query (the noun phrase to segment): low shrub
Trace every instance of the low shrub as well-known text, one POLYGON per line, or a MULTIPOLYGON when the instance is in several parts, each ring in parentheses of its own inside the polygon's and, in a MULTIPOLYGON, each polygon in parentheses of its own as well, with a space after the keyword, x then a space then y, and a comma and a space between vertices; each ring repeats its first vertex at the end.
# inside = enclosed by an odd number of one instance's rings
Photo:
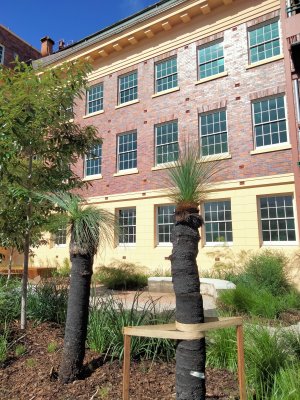
POLYGON ((19 318, 20 314, 21 302, 21 281, 17 279, 10 279, 7 283, 7 279, 2 277, 0 280, 0 324, 14 320, 19 318))
POLYGON ((278 373, 274 376, 274 383, 271 395, 269 400, 299 400, 300 388, 300 378, 299 380, 300 372, 300 363, 296 364, 292 364, 284 369, 280 369, 278 373))
POLYGON ((9 332, 7 327, 5 326, 2 332, 0 332, 0 365, 4 362, 6 361, 8 353, 8 338, 9 332))
POLYGON ((40 322, 49 321, 59 323, 64 323, 66 318, 68 291, 67 287, 60 284, 60 279, 52 279, 48 281, 41 281, 38 285, 30 287, 28 291, 27 308, 28 306, 27 312, 28 318, 40 322))
POLYGON ((70 261, 68 258, 64 258, 63 263, 62 265, 57 264, 57 268, 53 275, 59 277, 63 277, 67 278, 70 276, 71 270, 71 266, 70 261))
MULTIPOLYGON (((137 294, 129 310, 126 309, 123 302, 115 299, 111 296, 96 299, 94 304, 90 312, 88 331, 88 346, 92 349, 102 354, 106 357, 110 357, 122 359, 124 340, 122 330, 124 326, 130 326, 151 325, 164 323, 168 323, 174 319, 174 311, 166 311, 162 313, 158 313, 156 309, 156 302, 150 300, 140 307, 139 300, 139 294, 137 294)), ((132 358, 142 358, 149 359, 160 358, 169 360, 173 358, 175 354, 175 343, 170 340, 136 337, 132 337, 131 344, 131 354, 132 358)))
POLYGON ((20 344, 18 344, 15 349, 15 355, 16 357, 20 357, 21 355, 25 354, 26 350, 27 350, 25 346, 26 345, 20 344))
POLYGON ((147 286, 148 280, 148 275, 144 272, 142 268, 133 263, 115 261, 107 266, 103 266, 97 269, 95 276, 95 280, 104 284, 108 288, 114 290, 138 290, 143 288, 147 286))

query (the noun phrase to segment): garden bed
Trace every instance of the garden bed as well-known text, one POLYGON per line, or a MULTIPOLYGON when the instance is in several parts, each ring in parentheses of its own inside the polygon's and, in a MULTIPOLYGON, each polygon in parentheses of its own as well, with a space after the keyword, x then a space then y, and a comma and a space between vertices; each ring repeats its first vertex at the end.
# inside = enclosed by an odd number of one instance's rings
MULTIPOLYGON (((60 384, 57 380, 57 370, 59 365, 63 343, 63 330, 58 324, 44 323, 37 326, 31 323, 25 337, 16 343, 25 347, 27 351, 22 355, 16 357, 15 353, 11 352, 8 359, 0 369, 0 400, 58 400, 91 399, 120 400, 122 396, 122 365, 117 361, 105 361, 95 352, 88 351, 85 360, 85 379, 68 385, 60 384)), ((157 362, 153 363, 149 361, 132 362, 130 396, 130 400, 174 400, 175 387, 175 363, 157 362)), ((232 399, 237 398, 238 394, 237 382, 235 376, 228 371, 216 369, 207 369, 207 398, 211 400, 215 399, 232 399)), ((15 340, 24 335, 15 325, 12 334, 15 340)))

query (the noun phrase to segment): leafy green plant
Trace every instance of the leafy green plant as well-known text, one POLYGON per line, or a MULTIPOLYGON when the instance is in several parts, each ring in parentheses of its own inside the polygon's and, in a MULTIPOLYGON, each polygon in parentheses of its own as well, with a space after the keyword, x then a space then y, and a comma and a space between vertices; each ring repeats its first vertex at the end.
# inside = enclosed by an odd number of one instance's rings
POLYGON ((28 358, 25 363, 27 367, 32 368, 36 367, 37 363, 37 361, 33 358, 28 358))
POLYGON ((6 325, 2 333, 0 333, 0 364, 4 362, 5 362, 8 352, 8 339, 9 331, 6 325))
POLYGON ((47 352, 49 353, 53 353, 57 351, 58 347, 58 346, 57 342, 50 342, 47 346, 47 352))
POLYGON ((278 373, 274 376, 274 383, 271 395, 269 400, 298 400, 300 392, 300 378, 299 380, 300 372, 300 363, 292 364, 288 367, 280 369, 278 373))
POLYGON ((144 272, 142 268, 133 263, 116 261, 107 266, 103 266, 97 269, 95 276, 96 280, 104 284, 107 288, 115 290, 136 290, 141 289, 147 286, 148 280, 148 275, 144 272))
POLYGON ((227 329, 220 329, 213 331, 209 332, 207 339, 207 365, 214 368, 224 369, 228 369, 231 371, 236 371, 237 367, 237 359, 236 336, 235 329, 231 328, 227 329))
POLYGON ((15 349, 15 353, 16 357, 18 357, 24 354, 25 354, 26 350, 27 350, 25 345, 21 344, 18 344, 15 349))
MULTIPOLYGON (((122 330, 124 326, 155 325, 153 324, 169 323, 174 317, 173 311, 166 311, 160 314, 157 309, 155 300, 148 300, 145 304, 139 305, 139 294, 137 294, 134 299, 130 309, 126 309, 123 302, 115 299, 111 296, 104 298, 98 298, 95 302, 90 313, 90 317, 88 329, 88 344, 91 349, 103 354, 107 357, 116 357, 122 360, 123 354, 123 334, 122 330)), ((169 340, 148 338, 133 337, 131 343, 131 356, 134 358, 144 358, 149 359, 160 358, 169 360, 173 358, 175 353, 175 343, 169 340)))
POLYGON ((21 284, 20 280, 15 279, 11 279, 7 284, 6 278, 0 278, 0 323, 8 322, 19 318, 20 314, 21 295, 20 293, 21 289, 21 284))
POLYGON ((31 286, 28 292, 28 318, 40 322, 46 321, 50 321, 59 323, 63 323, 66 318, 67 303, 68 293, 67 287, 59 285, 59 280, 41 281, 37 286, 31 286))
POLYGON ((57 268, 57 269, 54 275, 60 277, 64 277, 66 278, 70 276, 71 270, 70 260, 68 258, 64 258, 62 265, 61 267, 58 263, 57 268))

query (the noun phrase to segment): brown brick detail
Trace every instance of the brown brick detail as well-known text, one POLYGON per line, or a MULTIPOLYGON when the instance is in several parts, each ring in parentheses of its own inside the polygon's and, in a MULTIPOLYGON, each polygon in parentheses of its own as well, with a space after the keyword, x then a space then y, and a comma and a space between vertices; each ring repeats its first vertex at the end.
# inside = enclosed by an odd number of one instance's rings
POLYGON ((227 99, 221 99, 217 102, 206 105, 204 105, 200 107, 198 107, 198 112, 199 114, 216 110, 223 108, 226 108, 227 104, 227 99))
POLYGON ((254 92, 249 94, 249 98, 251 101, 262 98, 267 97, 273 96, 278 94, 285 93, 286 89, 286 87, 285 85, 281 85, 279 86, 265 89, 260 91, 254 92))
POLYGON ((153 58, 154 63, 156 63, 164 60, 170 58, 175 57, 177 55, 177 51, 179 50, 176 49, 174 50, 173 50, 169 52, 167 52, 163 54, 153 58))
POLYGON ((196 46, 199 46, 204 45, 210 42, 223 39, 224 35, 224 32, 219 32, 215 34, 214 34, 198 40, 197 42, 196 40, 196 46))
POLYGON ((280 14, 280 10, 276 10, 276 11, 271 12, 264 15, 258 18, 256 18, 252 20, 247 22, 246 26, 249 28, 256 25, 260 24, 272 19, 279 18, 280 14))

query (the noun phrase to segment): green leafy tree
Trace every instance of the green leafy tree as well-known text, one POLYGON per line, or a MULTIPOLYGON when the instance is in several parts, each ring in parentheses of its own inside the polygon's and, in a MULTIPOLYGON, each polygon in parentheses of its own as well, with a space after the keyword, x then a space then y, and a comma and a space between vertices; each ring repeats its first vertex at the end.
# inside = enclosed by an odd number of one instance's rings
MULTIPOLYGON (((200 239, 199 230, 203 223, 203 219, 199 213, 199 205, 205 198, 210 180, 216 171, 216 163, 203 162, 198 157, 198 152, 186 145, 174 167, 169 169, 170 198, 175 202, 175 224, 171 239, 173 246, 171 257, 171 269, 176 299, 176 317, 177 329, 181 329, 182 324, 196 324, 204 322, 203 300, 200 291, 200 284, 198 268, 196 260, 198 252, 198 244, 200 239)), ((205 400, 205 360, 206 356, 205 343, 205 338, 197 340, 185 341, 178 341, 176 352, 176 400, 205 400)))
POLYGON ((81 126, 70 118, 70 110, 77 98, 81 98, 83 88, 85 87, 90 66, 86 63, 81 62, 67 63, 50 70, 35 69, 17 61, 14 69, 0 68, 0 193, 4 193, 23 205, 24 209, 24 218, 20 232, 23 236, 24 267, 22 288, 21 329, 26 329, 26 310, 29 252, 32 241, 32 232, 42 232, 44 223, 52 212, 54 208, 54 204, 42 198, 35 193, 46 193, 60 191, 65 191, 81 186, 82 183, 71 167, 82 157, 99 141, 96 128, 92 126, 81 126))
POLYGON ((79 375, 81 371, 85 354, 85 343, 87 335, 87 330, 89 311, 89 303, 91 279, 93 271, 93 262, 94 256, 98 251, 100 245, 112 241, 115 228, 115 220, 114 215, 104 210, 88 205, 79 197, 75 195, 65 193, 48 197, 62 214, 57 214, 52 217, 50 228, 55 231, 59 224, 64 223, 68 228, 68 233, 70 237, 70 259, 72 264, 65 333, 63 354, 59 374, 59 379, 64 383, 68 383, 74 381, 79 375))

